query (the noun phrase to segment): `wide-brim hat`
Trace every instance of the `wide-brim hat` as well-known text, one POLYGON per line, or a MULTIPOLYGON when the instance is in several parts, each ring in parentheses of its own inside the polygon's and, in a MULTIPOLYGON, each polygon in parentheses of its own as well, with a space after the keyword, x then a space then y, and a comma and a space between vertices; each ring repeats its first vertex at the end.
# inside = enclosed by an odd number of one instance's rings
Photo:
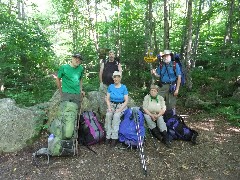
POLYGON ((72 57, 77 58, 81 60, 83 60, 83 59, 80 53, 76 53, 72 55, 72 57))
POLYGON ((164 50, 163 54, 162 55, 162 56, 169 55, 171 54, 171 50, 164 50))
POLYGON ((156 89, 158 91, 159 90, 159 86, 158 86, 154 84, 153 83, 150 87, 150 89, 156 89))
POLYGON ((114 71, 113 75, 112 76, 112 77, 116 76, 120 76, 121 78, 122 74, 118 71, 114 71))

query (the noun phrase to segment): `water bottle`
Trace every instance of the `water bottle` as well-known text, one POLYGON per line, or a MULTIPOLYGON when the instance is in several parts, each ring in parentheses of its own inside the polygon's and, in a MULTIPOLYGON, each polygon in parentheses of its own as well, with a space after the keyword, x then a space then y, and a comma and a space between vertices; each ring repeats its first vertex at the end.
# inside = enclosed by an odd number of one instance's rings
POLYGON ((53 142, 54 137, 53 133, 52 135, 51 133, 48 138, 48 146, 51 142, 52 140, 53 142))

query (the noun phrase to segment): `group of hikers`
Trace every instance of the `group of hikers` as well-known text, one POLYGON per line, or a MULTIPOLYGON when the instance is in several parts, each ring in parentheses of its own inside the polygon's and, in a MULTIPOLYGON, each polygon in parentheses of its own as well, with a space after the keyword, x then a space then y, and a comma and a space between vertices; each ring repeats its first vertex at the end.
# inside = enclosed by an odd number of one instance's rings
MULTIPOLYGON (((158 85, 152 84, 149 89, 149 93, 144 98, 142 107, 144 112, 144 117, 148 127, 156 138, 164 143, 168 147, 172 147, 167 135, 167 127, 164 121, 163 116, 166 110, 172 110, 175 114, 176 100, 179 90, 181 82, 181 71, 178 64, 173 65, 171 58, 171 50, 165 50, 160 56, 164 62, 155 69, 151 69, 151 74, 159 78, 160 83, 158 85)), ((115 147, 118 141, 118 133, 122 115, 127 108, 128 100, 128 91, 127 86, 121 83, 122 75, 122 68, 119 59, 115 59, 115 52, 110 50, 107 59, 101 61, 99 76, 100 84, 99 91, 101 96, 104 100, 101 107, 105 107, 106 113, 104 124, 106 135, 105 144, 110 145, 110 147, 115 147)), ((59 91, 60 92, 62 101, 70 101, 76 103, 81 109, 80 96, 85 94, 82 88, 82 80, 84 72, 84 68, 81 64, 83 57, 78 53, 72 55, 71 63, 60 66, 56 80, 59 91)))

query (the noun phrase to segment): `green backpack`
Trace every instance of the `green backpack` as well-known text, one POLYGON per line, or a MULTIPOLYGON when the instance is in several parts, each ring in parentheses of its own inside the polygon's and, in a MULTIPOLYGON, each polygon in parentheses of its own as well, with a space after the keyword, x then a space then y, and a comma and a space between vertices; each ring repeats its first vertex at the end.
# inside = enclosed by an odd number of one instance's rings
POLYGON ((59 106, 56 119, 54 119, 50 126, 50 128, 49 130, 51 134, 54 134, 54 136, 64 140, 70 139, 75 137, 76 139, 77 133, 74 131, 75 129, 77 121, 78 109, 78 105, 72 102, 64 101, 59 106))
POLYGON ((78 126, 77 122, 78 110, 78 105, 72 102, 66 101, 60 103, 56 117, 52 122, 49 129, 52 138, 50 140, 50 136, 49 135, 48 142, 48 147, 46 148, 42 148, 37 151, 33 154, 34 159, 35 161, 35 156, 43 155, 47 155, 48 157, 48 164, 49 162, 49 156, 66 156, 77 155, 77 149, 78 141, 77 143, 78 135, 78 126))

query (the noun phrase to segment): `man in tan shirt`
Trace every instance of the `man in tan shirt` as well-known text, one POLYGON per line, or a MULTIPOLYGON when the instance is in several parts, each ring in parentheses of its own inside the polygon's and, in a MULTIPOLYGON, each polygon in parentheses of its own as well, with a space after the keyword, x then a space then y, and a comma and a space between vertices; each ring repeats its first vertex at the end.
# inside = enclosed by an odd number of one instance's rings
POLYGON ((167 147, 170 147, 170 142, 168 138, 167 131, 167 127, 165 121, 164 123, 163 114, 165 113, 166 109, 166 107, 164 99, 162 96, 158 95, 158 91, 159 89, 157 85, 151 85, 150 90, 150 94, 146 95, 143 102, 144 116, 148 126, 151 130, 154 136, 161 141, 166 144, 167 147), (163 137, 162 139, 161 135, 162 133, 163 137))

